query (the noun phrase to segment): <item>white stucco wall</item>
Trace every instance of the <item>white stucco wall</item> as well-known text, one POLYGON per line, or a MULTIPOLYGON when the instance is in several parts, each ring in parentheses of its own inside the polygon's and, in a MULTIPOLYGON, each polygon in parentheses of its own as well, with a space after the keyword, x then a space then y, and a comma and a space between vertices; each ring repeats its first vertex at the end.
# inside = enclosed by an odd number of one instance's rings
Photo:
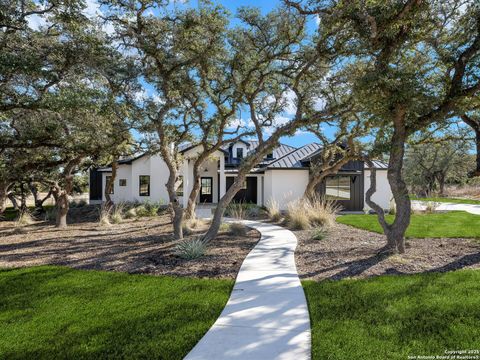
POLYGON ((308 182, 308 178, 309 174, 308 170, 267 170, 265 173, 265 189, 264 200, 266 206, 273 199, 277 202, 281 210, 287 210, 287 203, 300 199, 303 195, 308 182))
MULTIPOLYGON (((117 170, 117 174, 114 185, 114 192, 111 196, 113 202, 120 202, 131 201, 132 188, 131 165, 119 165, 117 170), (127 186, 119 186, 120 179, 126 179, 127 186)), ((102 190, 102 199, 105 200, 105 192, 106 180, 107 176, 111 176, 111 173, 103 173, 102 190)))
MULTIPOLYGON (((376 192, 372 195, 372 200, 378 204, 384 209, 390 209, 390 202, 393 197, 387 176, 387 170, 376 170, 376 192)), ((370 186, 370 171, 365 169, 364 178, 364 192, 366 193, 370 186)), ((370 209, 365 202, 365 209, 368 210, 370 209)))
POLYGON ((242 142, 238 142, 234 144, 232 148, 232 155, 235 159, 237 156, 237 148, 242 148, 243 150, 243 157, 246 157, 248 152, 248 148, 246 144, 242 142))

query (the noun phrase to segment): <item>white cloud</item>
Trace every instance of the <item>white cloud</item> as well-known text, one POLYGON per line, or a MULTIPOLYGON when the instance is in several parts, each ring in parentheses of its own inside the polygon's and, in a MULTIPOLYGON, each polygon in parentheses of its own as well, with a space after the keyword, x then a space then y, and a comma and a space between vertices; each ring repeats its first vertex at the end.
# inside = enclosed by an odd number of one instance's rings
POLYGON ((288 90, 285 94, 283 100, 284 100, 286 105, 285 108, 285 113, 289 115, 293 115, 295 114, 297 109, 296 106, 296 99, 297 99, 296 95, 292 90, 288 90))

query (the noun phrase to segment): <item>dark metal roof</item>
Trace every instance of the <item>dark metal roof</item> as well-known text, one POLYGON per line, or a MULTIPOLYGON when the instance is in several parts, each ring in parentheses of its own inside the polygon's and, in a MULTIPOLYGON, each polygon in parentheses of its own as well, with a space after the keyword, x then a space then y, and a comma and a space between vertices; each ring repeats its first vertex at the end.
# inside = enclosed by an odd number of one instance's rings
POLYGON ((302 160, 308 157, 313 153, 320 149, 320 144, 315 143, 311 143, 304 146, 300 148, 291 151, 282 157, 270 163, 267 167, 268 169, 275 168, 303 168, 302 160))
MULTIPOLYGON (((372 162, 374 166, 375 169, 380 169, 380 170, 384 169, 384 170, 388 169, 388 164, 380 160, 372 160, 372 162)), ((364 164, 365 169, 370 169, 370 168, 366 162, 364 164)))

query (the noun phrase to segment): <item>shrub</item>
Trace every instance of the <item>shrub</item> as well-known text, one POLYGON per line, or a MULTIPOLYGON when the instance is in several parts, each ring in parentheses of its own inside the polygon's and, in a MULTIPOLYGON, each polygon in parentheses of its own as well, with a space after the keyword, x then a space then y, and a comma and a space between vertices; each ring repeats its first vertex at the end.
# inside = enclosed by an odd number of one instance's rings
POLYGON ((219 229, 220 232, 229 232, 230 230, 230 228, 229 224, 225 223, 221 223, 219 229))
POLYGON ((303 201, 299 201, 295 202, 287 204, 287 223, 289 227, 295 230, 305 230, 310 228, 310 223, 307 211, 305 211, 303 201))
POLYGON ((107 207, 103 204, 100 209, 99 218, 99 225, 103 226, 107 226, 111 225, 110 220, 111 209, 107 207))
POLYGON ((54 208, 50 208, 46 209, 44 216, 45 221, 51 222, 56 220, 56 209, 54 208))
POLYGON ((113 208, 111 214, 111 222, 115 224, 121 223, 123 220, 125 208, 125 204, 123 203, 117 203, 113 208))
POLYGON ((19 213, 18 218, 17 218, 15 223, 15 227, 20 227, 27 226, 33 224, 35 220, 31 214, 28 210, 24 210, 19 213))
POLYGON ((159 210, 161 206, 160 203, 154 203, 147 201, 136 207, 136 216, 141 217, 150 217, 157 216, 159 210))
POLYGON ((279 208, 278 202, 275 200, 269 200, 266 207, 267 208, 267 212, 269 219, 275 222, 281 221, 282 215, 279 208))
POLYGON ((246 216, 246 207, 241 203, 233 203, 229 204, 226 210, 226 212, 227 216, 239 219, 244 219, 246 216))
POLYGON ((206 250, 206 244, 202 241, 200 237, 193 239, 187 239, 182 241, 176 245, 175 249, 178 256, 184 259, 191 260, 198 258, 204 255, 206 250))
POLYGON ((125 212, 125 218, 129 219, 137 217, 137 214, 136 209, 137 208, 133 207, 129 209, 125 212))
POLYGON ((323 240, 325 238, 326 234, 324 229, 322 228, 319 228, 315 229, 312 235, 311 239, 314 240, 323 240))
POLYGON ((430 201, 426 203, 425 212, 429 214, 432 213, 434 213, 439 206, 441 204, 438 202, 430 201))
POLYGON ((230 233, 236 236, 246 236, 246 235, 248 231, 247 227, 244 224, 240 223, 230 223, 229 225, 230 233))
POLYGON ((335 222, 335 216, 339 209, 339 207, 332 202, 324 201, 321 197, 316 197, 308 200, 304 199, 289 203, 287 206, 287 223, 289 227, 298 230, 303 230, 311 228, 313 226, 318 226, 326 228, 334 226, 335 222))

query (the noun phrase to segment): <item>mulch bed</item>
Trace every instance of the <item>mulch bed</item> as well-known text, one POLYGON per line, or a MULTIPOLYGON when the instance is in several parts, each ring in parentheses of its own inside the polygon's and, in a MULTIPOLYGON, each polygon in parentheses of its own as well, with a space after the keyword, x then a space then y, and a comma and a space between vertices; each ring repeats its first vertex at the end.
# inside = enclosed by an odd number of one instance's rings
POLYGON ((329 230, 325 238, 321 240, 312 240, 313 231, 295 231, 299 243, 295 254, 297 267, 301 279, 320 280, 326 279, 361 278, 389 274, 409 274, 427 272, 442 272, 468 268, 480 268, 480 243, 479 239, 446 238, 407 239, 407 249, 405 254, 399 255, 387 256, 380 251, 386 242, 385 236, 341 224, 337 224, 333 229, 329 230))
MULTIPOLYGON (((70 226, 64 230, 57 230, 51 223, 37 222, 21 229, 15 229, 12 222, 0 222, 0 268, 11 267, 20 267, 49 264, 54 265, 63 265, 81 269, 105 270, 161 275, 218 278, 235 278, 244 259, 260 238, 260 234, 255 230, 250 230, 246 237, 234 236, 226 232, 221 232, 210 244, 205 255, 195 260, 185 260, 175 254, 175 245, 179 242, 172 239, 172 225, 167 214, 151 218, 133 219, 109 226, 99 226, 97 219, 99 211, 86 208, 71 209, 70 226)), ((197 235, 207 227, 197 229, 197 235)))

